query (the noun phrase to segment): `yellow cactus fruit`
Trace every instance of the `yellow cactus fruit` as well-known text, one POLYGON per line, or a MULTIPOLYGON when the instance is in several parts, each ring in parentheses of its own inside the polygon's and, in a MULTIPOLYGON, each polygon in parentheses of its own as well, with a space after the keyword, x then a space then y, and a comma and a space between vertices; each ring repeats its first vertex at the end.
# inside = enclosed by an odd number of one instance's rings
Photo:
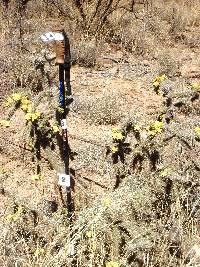
POLYGON ((125 137, 124 136, 119 129, 115 128, 113 128, 112 131, 112 138, 115 140, 121 140, 125 137))
POLYGON ((18 93, 14 93, 13 95, 12 93, 12 99, 17 102, 21 100, 22 96, 22 95, 18 93))
POLYGON ((8 127, 10 126, 10 121, 6 120, 1 120, 0 123, 1 126, 8 127))

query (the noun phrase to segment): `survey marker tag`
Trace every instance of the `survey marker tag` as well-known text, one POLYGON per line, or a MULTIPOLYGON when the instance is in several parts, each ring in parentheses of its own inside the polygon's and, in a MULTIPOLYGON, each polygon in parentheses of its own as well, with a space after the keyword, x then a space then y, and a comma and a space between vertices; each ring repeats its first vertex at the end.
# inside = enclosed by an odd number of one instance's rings
POLYGON ((62 119, 61 121, 61 125, 62 129, 67 129, 67 120, 66 119, 62 119))
POLYGON ((64 39, 64 37, 62 33, 48 32, 46 33, 42 35, 41 35, 40 39, 41 38, 43 42, 49 43, 53 41, 63 41, 64 39))
POLYGON ((70 175, 59 173, 58 175, 59 181, 58 179, 58 184, 62 186, 70 187, 71 185, 71 180, 70 175))

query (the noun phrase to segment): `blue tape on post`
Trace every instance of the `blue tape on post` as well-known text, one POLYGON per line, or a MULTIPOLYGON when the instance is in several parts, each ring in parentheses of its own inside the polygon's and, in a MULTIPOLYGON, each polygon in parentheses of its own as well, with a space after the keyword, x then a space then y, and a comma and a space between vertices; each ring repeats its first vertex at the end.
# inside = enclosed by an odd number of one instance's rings
POLYGON ((59 103, 62 108, 66 107, 65 106, 65 101, 63 93, 64 89, 64 83, 61 81, 60 80, 59 87, 59 103))

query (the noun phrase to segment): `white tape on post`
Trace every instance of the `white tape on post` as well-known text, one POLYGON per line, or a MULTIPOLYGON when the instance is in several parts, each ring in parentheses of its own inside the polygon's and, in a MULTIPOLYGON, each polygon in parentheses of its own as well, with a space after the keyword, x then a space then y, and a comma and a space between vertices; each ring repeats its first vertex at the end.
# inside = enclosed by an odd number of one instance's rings
POLYGON ((67 129, 67 120, 66 119, 62 119, 61 122, 61 128, 63 129, 67 129))
POLYGON ((64 40, 64 37, 62 33, 54 33, 55 42, 56 41, 60 41, 64 40))
POLYGON ((41 36, 42 41, 45 42, 49 43, 55 41, 63 41, 64 39, 64 37, 62 33, 48 32, 42 35, 41 36))
POLYGON ((58 175, 59 181, 58 179, 58 184, 62 186, 70 187, 71 185, 71 180, 70 175, 65 174, 61 173, 59 173, 58 175))
POLYGON ((75 247, 73 243, 71 243, 70 245, 69 243, 68 252, 70 256, 74 256, 75 254, 75 247))

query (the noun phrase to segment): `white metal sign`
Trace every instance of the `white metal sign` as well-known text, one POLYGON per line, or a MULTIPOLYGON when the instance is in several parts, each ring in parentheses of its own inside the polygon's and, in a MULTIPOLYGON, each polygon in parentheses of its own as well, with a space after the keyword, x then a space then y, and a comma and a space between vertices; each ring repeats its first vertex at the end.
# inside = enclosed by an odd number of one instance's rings
POLYGON ((70 175, 64 174, 60 174, 59 172, 58 177, 59 177, 58 184, 62 186, 70 187, 71 186, 71 182, 70 179, 71 181, 70 175))
POLYGON ((64 40, 64 37, 62 33, 50 32, 48 32, 42 35, 41 36, 42 41, 45 42, 49 43, 55 41, 60 41, 64 40))

